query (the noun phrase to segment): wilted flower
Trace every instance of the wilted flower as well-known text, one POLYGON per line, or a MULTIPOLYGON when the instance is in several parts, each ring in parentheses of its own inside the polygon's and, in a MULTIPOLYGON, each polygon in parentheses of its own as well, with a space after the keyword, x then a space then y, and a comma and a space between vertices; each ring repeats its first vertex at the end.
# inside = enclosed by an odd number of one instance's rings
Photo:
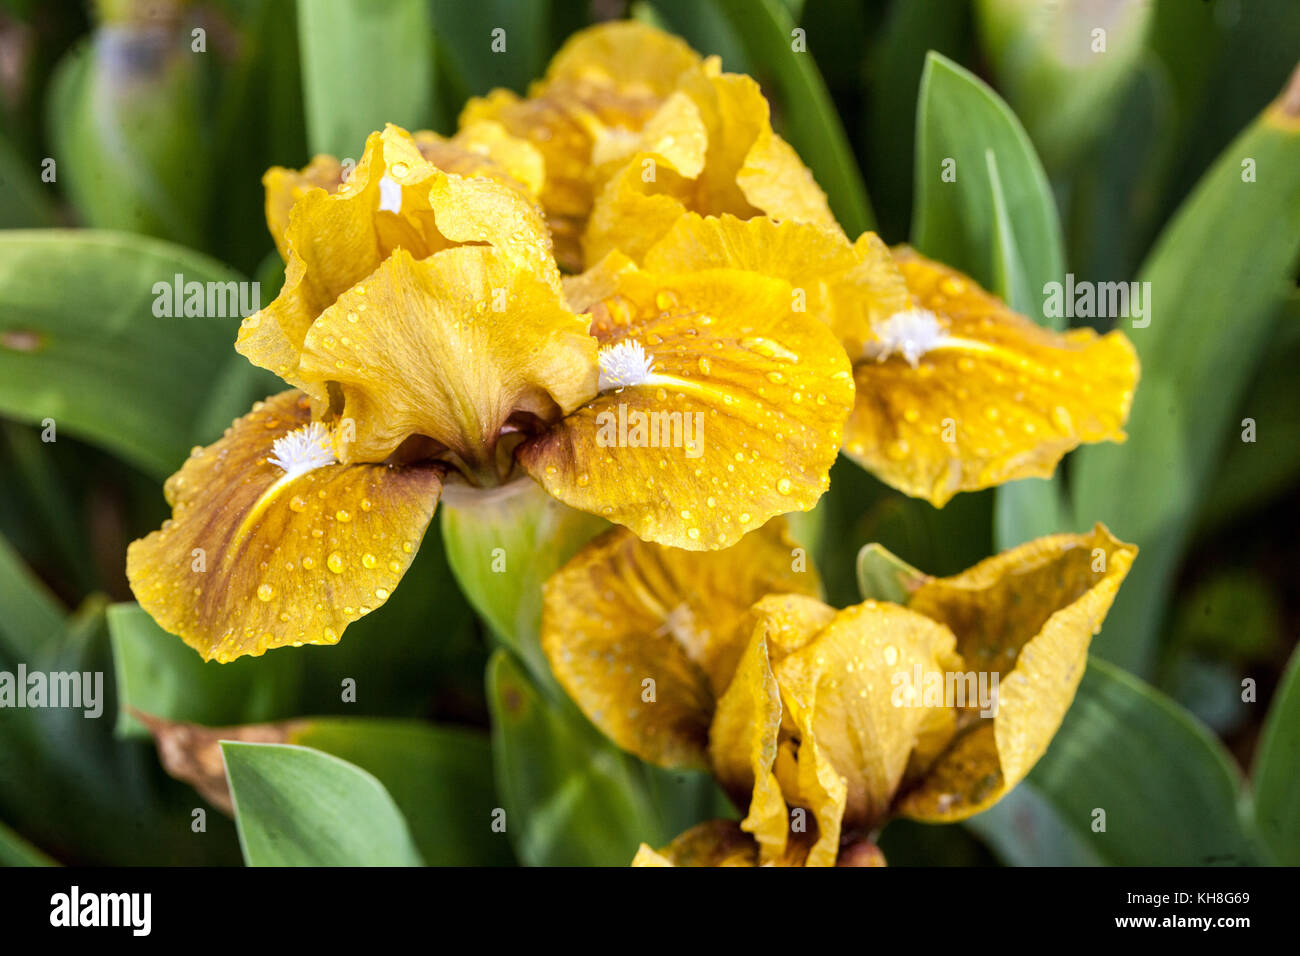
POLYGON ((949 579, 914 574, 905 605, 872 600, 839 611, 817 600, 817 575, 802 568, 801 556, 778 519, 723 553, 692 554, 647 544, 618 528, 587 546, 546 584, 542 643, 556 677, 592 721, 622 747, 661 766, 709 768, 746 814, 738 833, 723 824, 710 825, 663 854, 668 856, 832 865, 844 844, 858 845, 893 815, 935 822, 957 821, 989 807, 1026 775, 1047 747, 1066 713, 1085 668, 1087 652, 1137 551, 1098 526, 1090 534, 1049 536, 1010 550, 949 579), (974 686, 994 689, 981 699, 974 686))

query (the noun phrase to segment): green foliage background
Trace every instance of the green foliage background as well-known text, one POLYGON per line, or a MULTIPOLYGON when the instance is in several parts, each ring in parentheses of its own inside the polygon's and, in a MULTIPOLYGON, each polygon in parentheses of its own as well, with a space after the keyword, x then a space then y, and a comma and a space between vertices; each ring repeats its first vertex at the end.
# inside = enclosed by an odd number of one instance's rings
POLYGON ((660 25, 764 84, 777 125, 812 168, 849 233, 871 228, 962 268, 1039 322, 1043 284, 1073 273, 1078 280, 1151 282, 1154 321, 1129 331, 1144 365, 1126 444, 1081 450, 1054 477, 961 496, 941 511, 897 494, 842 460, 808 531, 834 604, 858 601, 857 550, 874 540, 923 570, 947 575, 1032 536, 1104 522, 1143 551, 1094 649, 1094 659, 1061 733, 1031 777, 999 805, 958 828, 892 823, 881 841, 890 864, 1300 864, 1300 660, 1294 652, 1300 604, 1300 376, 1300 125, 1259 120, 1300 57, 1300 5, 1291 0, 1132 0, 1103 6, 1072 0, 646 0, 630 4, 558 0, 222 0, 181 5, 169 28, 138 26, 133 1, 4 0, 0 12, 0 632, 0 669, 104 670, 113 696, 101 721, 62 711, 0 711, 0 863, 626 863, 641 840, 657 846, 697 821, 732 812, 706 777, 661 772, 616 750, 555 690, 522 635, 475 616, 452 576, 459 525, 432 526, 406 586, 332 648, 309 647, 227 665, 206 665, 134 606, 123 576, 124 547, 165 518, 160 481, 277 383, 231 350, 236 320, 153 318, 151 286, 161 279, 257 278, 268 303, 282 275, 262 214, 261 174, 270 165, 303 166, 315 151, 355 157, 367 133, 387 121, 449 133, 464 99, 501 85, 522 92, 567 35, 596 18, 629 14, 660 25), (207 832, 191 831, 195 792, 162 773, 148 734, 126 709, 215 726, 311 716, 293 745, 224 745, 239 826, 209 807, 207 832), (1079 37, 1106 28, 1106 53, 1081 56, 1079 37), (338 700, 344 677, 363 689, 355 705, 338 700), (507 53, 488 53, 493 29, 506 29, 507 53), (939 179, 944 159, 958 160, 958 182, 939 179), (511 821, 504 835, 489 825, 498 809, 511 821), (206 51, 191 51, 193 28, 205 30, 206 51), (1107 832, 1092 830, 1096 807, 1107 810, 1107 832), (1257 441, 1241 441, 1243 419, 1254 419, 1257 441), (46 418, 57 422, 57 442, 41 441, 46 418), (796 27, 809 52, 790 52, 796 27))

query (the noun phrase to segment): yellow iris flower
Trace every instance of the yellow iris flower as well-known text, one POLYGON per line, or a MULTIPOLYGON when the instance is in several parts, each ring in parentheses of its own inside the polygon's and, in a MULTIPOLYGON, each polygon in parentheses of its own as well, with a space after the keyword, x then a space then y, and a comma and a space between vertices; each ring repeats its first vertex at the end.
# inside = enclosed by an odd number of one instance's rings
POLYGON ((461 116, 462 128, 493 121, 537 148, 544 158, 544 182, 538 195, 556 242, 557 259, 569 272, 592 266, 615 249, 636 259, 686 211, 793 219, 836 228, 824 195, 793 149, 771 129, 769 106, 757 83, 748 76, 722 73, 719 57, 702 58, 681 40, 637 21, 596 25, 573 35, 552 60, 543 79, 532 85, 525 99, 503 89, 469 102, 461 116))
POLYGON ((488 488, 527 473, 561 501, 627 526, 649 540, 688 549, 725 548, 778 513, 811 508, 825 488, 854 396, 851 368, 833 333, 818 319, 791 309, 793 290, 785 280, 733 268, 655 270, 612 259, 586 275, 561 281, 545 222, 532 197, 542 177, 536 151, 485 119, 448 140, 391 127, 370 137, 364 155, 344 180, 342 164, 323 157, 299 173, 273 169, 266 177, 268 222, 286 261, 286 281, 276 301, 243 321, 235 347, 294 387, 257 405, 212 446, 199 448, 165 487, 173 518, 128 550, 128 577, 142 608, 206 657, 223 661, 285 645, 335 642, 349 623, 384 603, 408 567, 447 480, 488 488))
POLYGON ((727 551, 703 554, 658 547, 617 528, 588 545, 546 583, 541 641, 555 676, 591 720, 620 746, 659 766, 710 769, 746 815, 739 825, 717 822, 695 829, 658 854, 644 847, 638 862, 777 863, 832 865, 845 845, 853 856, 891 815, 935 822, 957 821, 989 807, 1026 775, 1045 750, 1066 713, 1085 668, 1087 652, 1137 552, 1099 525, 1090 533, 1053 535, 1010 550, 949 579, 914 574, 905 605, 873 600, 839 611, 819 601, 820 583, 778 518, 727 551))

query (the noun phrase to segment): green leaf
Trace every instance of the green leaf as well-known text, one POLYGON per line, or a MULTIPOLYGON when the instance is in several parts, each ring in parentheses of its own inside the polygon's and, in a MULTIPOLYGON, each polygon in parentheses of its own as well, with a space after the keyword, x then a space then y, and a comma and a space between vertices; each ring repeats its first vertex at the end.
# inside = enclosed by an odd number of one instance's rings
POLYGON ((234 341, 238 318, 160 318, 154 314, 155 282, 171 288, 178 273, 188 282, 237 283, 241 278, 210 259, 168 243, 124 234, 88 231, 39 230, 0 233, 0 413, 36 425, 53 418, 56 428, 89 440, 161 478, 177 469, 198 439, 210 440, 214 435, 195 433, 194 421, 234 341))
POLYGON ((920 252, 961 269, 986 287, 1000 291, 999 279, 1015 279, 1015 285, 1004 290, 1014 308, 1042 322, 1041 301, 1033 296, 1047 282, 1060 279, 1064 271, 1061 228, 1048 181, 1021 124, 994 91, 968 71, 939 54, 930 53, 923 73, 917 111, 917 141, 912 241, 920 252), (943 181, 945 167, 955 172, 955 181, 943 181))
POLYGON ((290 654, 274 654, 261 658, 243 658, 228 664, 204 661, 193 649, 162 629, 138 604, 118 604, 108 609, 108 623, 113 651, 118 701, 117 733, 122 736, 149 736, 147 729, 130 714, 134 710, 169 720, 216 726, 263 722, 289 716, 298 697, 303 658, 290 654))
POLYGON ((419 866, 422 862, 405 820, 386 789, 373 775, 340 758, 307 747, 283 744, 259 744, 228 741, 221 743, 245 862, 251 866, 419 866))
POLYGON ((634 774, 632 761, 601 736, 567 700, 551 702, 538 689, 523 667, 504 649, 496 652, 489 663, 487 678, 493 721, 493 745, 497 782, 507 816, 507 829, 519 860, 527 865, 627 865, 642 841, 658 846, 663 835, 634 774))
POLYGON ((1099 659, 1092 658, 1066 719, 1043 758, 1019 787, 1033 794, 1016 798, 1009 808, 1027 808, 1037 821, 1029 834, 1022 833, 1022 816, 1004 809, 972 818, 970 825, 1010 862, 1068 864, 1087 862, 1091 858, 1108 865, 1185 866, 1213 864, 1236 865, 1255 863, 1255 848, 1240 815, 1241 776, 1220 742, 1187 712, 1148 685, 1099 659))
POLYGON ((1048 6, 1016 0, 980 0, 975 5, 983 47, 992 62, 998 86, 1028 128, 1048 167, 1054 170, 1078 163, 1081 148, 1105 129, 1112 116, 1122 90, 1140 64, 1154 4, 1146 0, 1116 0, 1102 9, 1088 0, 1063 0, 1048 6))
POLYGON ((206 832, 196 833, 192 828, 195 799, 191 788, 167 777, 160 767, 154 746, 146 741, 114 739, 111 728, 115 703, 103 599, 91 600, 58 631, 44 635, 39 647, 15 657, 0 640, 0 670, 14 672, 21 661, 30 672, 80 672, 84 688, 100 686, 92 707, 0 708, 0 818, 63 863, 88 865, 228 865, 238 861, 238 844, 233 826, 221 815, 208 816, 206 832))
POLYGON ((530 82, 540 77, 546 65, 546 44, 550 0, 483 0, 467 3, 462 0, 432 0, 433 22, 437 39, 439 63, 451 82, 450 96, 459 104, 470 96, 481 95, 494 88, 503 87, 522 94, 530 82), (493 49, 497 37, 504 45, 504 49, 493 49), (499 29, 505 34, 494 34, 499 29))
POLYGON ((861 548, 857 560, 857 576, 862 599, 882 601, 905 605, 909 596, 926 579, 924 574, 902 560, 878 543, 871 543, 861 548))
MULTIPOLYGON (((1005 300, 1013 309, 1049 327, 1061 328, 1064 319, 1043 317, 1040 292, 1047 282, 1058 281, 1064 270, 1063 236, 1054 200, 1043 169, 1020 123, 998 95, 967 71, 938 54, 930 54, 923 77, 917 113, 916 196, 913 239, 919 250, 966 272, 1005 300), (956 179, 945 183, 942 174, 949 160, 956 179)), ((997 489, 994 510, 995 547, 1000 551, 1069 526, 1058 478, 1015 481, 997 489)))
POLYGON ((53 860, 37 848, 29 843, 0 821, 0 866, 9 867, 40 867, 57 865, 53 860))
POLYGON ((289 741, 337 756, 374 775, 384 785, 406 818, 414 842, 428 865, 509 865, 513 860, 507 834, 493 831, 493 813, 500 805, 493 782, 492 750, 486 734, 476 731, 434 726, 418 721, 356 718, 312 719, 291 734, 289 741))
POLYGON ((0 608, 4 609, 0 617, 0 645, 15 659, 32 659, 47 645, 63 634, 66 625, 64 610, 54 597, 26 566, 22 559, 5 538, 0 537, 0 608))
POLYGON ((1294 653, 1276 692, 1265 723, 1252 774, 1255 792, 1255 818, 1261 837, 1281 865, 1300 866, 1300 802, 1297 798, 1297 788, 1300 784, 1300 650, 1294 653))
POLYGON ((781 132, 811 169, 819 185, 826 191, 833 212, 850 237, 872 228, 874 220, 867 195, 854 155, 811 52, 795 52, 792 48, 793 21, 788 10, 777 0, 711 0, 724 13, 759 72, 759 79, 776 90, 780 111, 773 107, 778 120, 783 120, 781 132))
POLYGON ((67 54, 49 87, 48 118, 59 182, 88 226, 141 233, 193 247, 201 246, 214 169, 207 122, 208 111, 203 92, 206 57, 191 53, 189 29, 183 24, 164 26, 161 20, 150 23, 117 23, 100 26, 89 40, 67 54))
POLYGON ((435 82, 433 25, 427 0, 298 0, 298 24, 309 147, 316 153, 327 153, 340 157, 359 158, 368 134, 391 122, 411 130, 431 128, 434 123, 435 82))
POLYGON ((1104 521, 1118 537, 1137 543, 1143 552, 1115 603, 1095 651, 1137 673, 1149 672, 1172 580, 1225 443, 1240 438, 1233 416, 1269 341, 1276 315, 1294 286, 1294 267, 1300 252, 1300 123, 1273 108, 1256 121, 1225 151, 1163 233, 1138 276, 1152 293, 1148 326, 1130 332, 1142 363, 1143 377, 1136 394, 1124 444, 1089 446, 1075 455, 1071 486, 1075 513, 1082 522, 1104 521), (1255 181, 1243 181, 1243 161, 1255 163, 1255 181))

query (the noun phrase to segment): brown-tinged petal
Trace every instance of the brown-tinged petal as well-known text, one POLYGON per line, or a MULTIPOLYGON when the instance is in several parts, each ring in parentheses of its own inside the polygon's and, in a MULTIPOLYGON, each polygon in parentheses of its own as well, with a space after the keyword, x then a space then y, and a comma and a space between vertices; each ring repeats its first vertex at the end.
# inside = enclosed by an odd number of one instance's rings
POLYGON ((716 697, 726 686, 749 634, 740 626, 751 604, 769 591, 817 593, 820 584, 814 571, 793 571, 796 545, 779 519, 750 535, 729 551, 700 554, 645 543, 624 529, 613 529, 586 546, 544 585, 541 643, 557 679, 588 717, 621 747, 659 765, 704 767, 707 735, 716 697))
POLYGON ((1121 332, 1099 336, 1088 328, 1055 334, 1020 316, 958 272, 905 249, 894 254, 915 300, 912 308, 876 324, 876 341, 867 345, 868 356, 856 364, 857 403, 846 430, 845 453, 893 487, 941 506, 956 494, 1026 477, 1049 477, 1063 455, 1084 442, 1120 441, 1139 373, 1135 350, 1121 332))
POLYGON ((692 550, 724 548, 777 514, 811 509, 825 489, 840 439, 842 422, 853 401, 851 376, 846 356, 830 330, 815 318, 792 309, 792 289, 783 281, 737 270, 707 270, 673 275, 639 272, 622 260, 593 269, 608 276, 567 285, 573 307, 591 309, 591 332, 601 344, 601 395, 520 448, 520 463, 547 491, 567 504, 627 526, 644 539, 692 550), (593 304, 573 300, 574 293, 597 290, 606 297, 593 304))
POLYGON ((638 22, 616 22, 594 26, 572 35, 553 59, 544 78, 532 86, 526 99, 504 90, 495 90, 486 97, 472 99, 461 114, 461 126, 490 120, 535 146, 544 157, 545 177, 539 196, 555 238, 557 259, 569 270, 582 268, 580 238, 593 200, 593 153, 633 137, 673 89, 681 72, 699 68, 700 58, 682 40, 638 22))
POLYGON ((637 867, 748 867, 767 865, 798 867, 806 864, 810 842, 806 835, 792 834, 786 852, 774 859, 760 862, 759 845, 732 820, 713 820, 699 824, 683 833, 666 846, 656 850, 643 843, 630 865, 637 867))
POLYGON ((1039 539, 984 561, 957 577, 931 580, 913 595, 909 607, 950 626, 957 636, 958 648, 970 667, 998 675, 996 715, 973 720, 954 740, 916 787, 901 797, 895 808, 902 815, 934 822, 958 821, 987 808, 1024 778, 1049 745, 1071 703, 1086 666, 1087 652, 1138 550, 1117 540, 1099 523, 1090 534, 1062 534, 1039 539))
MULTIPOLYGON (((425 158, 419 142, 404 130, 391 126, 370 136, 365 152, 346 182, 332 192, 310 188, 301 193, 292 209, 282 243, 286 253, 286 280, 276 300, 242 322, 235 347, 251 361, 307 392, 322 410, 328 396, 325 383, 304 373, 298 363, 310 325, 345 292, 370 276, 399 247, 417 259, 465 243, 490 245, 558 288, 559 280, 544 223, 527 192, 508 175, 482 176, 485 160, 472 150, 462 157, 461 169, 476 169, 472 177, 446 172, 425 158)), ((284 177, 274 169, 267 176, 268 189, 284 177)), ((431 149, 431 134, 421 134, 425 149, 431 149)), ((452 146, 444 144, 442 162, 452 146)))
POLYGON ((691 210, 706 216, 729 214, 745 220, 762 214, 775 219, 813 223, 831 229, 839 229, 822 192, 793 149, 772 130, 768 104, 754 79, 744 75, 720 74, 716 59, 709 59, 702 70, 688 71, 680 76, 676 95, 660 109, 674 112, 675 122, 693 143, 702 125, 706 147, 703 156, 664 136, 661 122, 647 122, 654 135, 647 135, 618 171, 611 172, 596 198, 582 243, 586 262, 593 263, 617 249, 637 261, 672 227, 677 217, 691 210), (681 97, 688 98, 693 110, 686 109, 681 97), (671 142, 673 150, 663 149, 664 142, 671 142))
POLYGON ((771 668, 771 658, 801 646, 835 618, 835 611, 817 599, 803 595, 772 594, 755 603, 739 631, 751 636, 732 678, 718 702, 709 733, 709 755, 714 774, 738 805, 749 809, 740 826, 757 840, 764 860, 776 859, 785 854, 791 823, 776 770, 782 718, 781 696, 771 668))
POLYGON ((897 605, 868 601, 837 613, 833 621, 806 645, 776 661, 774 671, 788 719, 798 736, 798 794, 785 794, 788 801, 812 808, 822 835, 811 852, 810 861, 833 862, 841 825, 869 828, 884 817, 919 739, 938 733, 950 736, 955 728, 955 713, 941 703, 928 707, 915 686, 917 675, 947 672, 961 663, 954 653, 955 635, 944 625, 897 605))
POLYGON ((739 268, 787 280, 802 297, 805 310, 830 325, 850 356, 861 356, 868 342, 874 339, 873 325, 908 307, 910 298, 903 276, 885 244, 873 233, 865 233, 852 243, 838 227, 793 221, 778 222, 763 216, 744 220, 728 214, 706 217, 690 212, 677 218, 668 233, 645 254, 645 268, 649 271, 671 272, 713 268, 739 268))
POLYGON ((596 343, 587 333, 588 320, 569 311, 557 289, 502 252, 486 246, 464 246, 418 260, 401 248, 392 254, 370 278, 346 292, 318 318, 305 337, 300 369, 305 378, 328 383, 340 397, 342 421, 354 423, 355 434, 336 442, 336 452, 343 461, 382 461, 412 436, 425 436, 445 448, 457 465, 471 474, 499 472, 495 445, 511 415, 521 414, 553 422, 596 394, 596 343))
POLYGON ((213 445, 197 449, 164 488, 174 513, 161 529, 129 546, 127 575, 139 604, 165 629, 181 637, 205 658, 224 662, 285 645, 336 643, 348 624, 384 603, 407 569, 436 506, 442 483, 438 466, 330 465, 324 428, 311 422, 308 402, 299 392, 287 391, 258 404, 213 445), (291 466, 288 470, 270 460, 273 456, 291 466))

